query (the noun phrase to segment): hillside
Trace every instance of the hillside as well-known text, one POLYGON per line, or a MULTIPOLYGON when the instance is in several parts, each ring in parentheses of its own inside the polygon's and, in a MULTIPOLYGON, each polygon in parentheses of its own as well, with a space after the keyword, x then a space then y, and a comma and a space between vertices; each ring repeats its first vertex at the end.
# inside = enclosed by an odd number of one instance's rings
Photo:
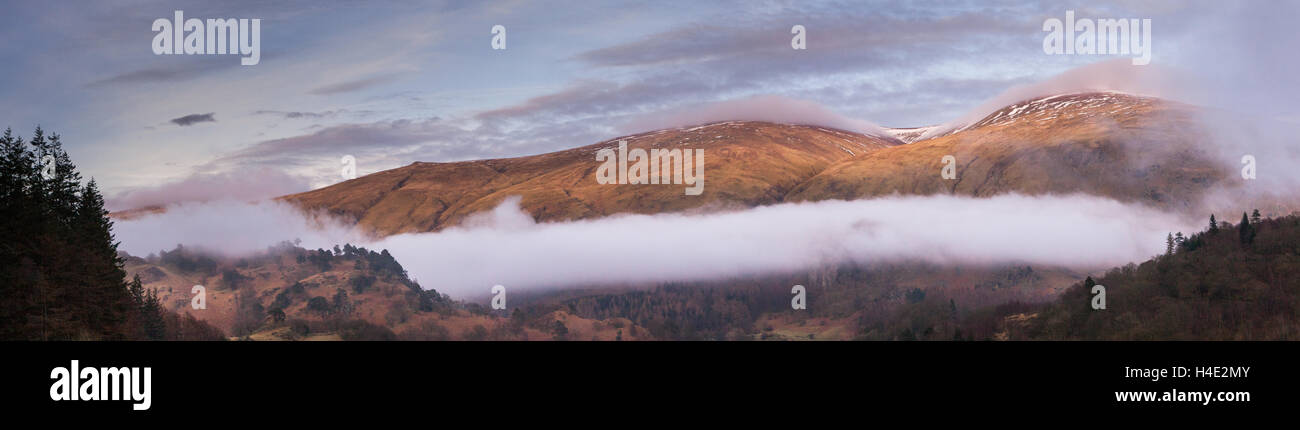
POLYGON ((795 188, 787 198, 791 201, 813 201, 829 199, 855 199, 892 194, 949 194, 984 197, 1011 192, 1033 195, 1055 193, 1084 193, 1114 198, 1126 202, 1140 202, 1167 209, 1180 210, 1195 208, 1204 194, 1230 173, 1204 151, 1208 144, 1193 107, 1157 99, 1113 93, 1086 93, 1042 98, 1013 104, 957 131, 868 154, 836 164, 795 188), (955 156, 956 179, 944 179, 940 174, 944 155, 955 156))
POLYGON ((407 278, 405 271, 386 251, 376 252, 348 245, 332 250, 306 250, 285 242, 262 253, 233 260, 182 247, 143 258, 126 255, 125 268, 130 276, 139 276, 145 289, 154 291, 165 309, 190 316, 214 325, 237 339, 268 340, 549 340, 557 337, 557 322, 563 325, 564 339, 638 340, 635 325, 619 319, 594 320, 575 317, 558 310, 515 318, 477 304, 455 301, 430 289, 426 290, 407 278), (198 284, 205 288, 206 309, 193 309, 191 288, 198 284))
POLYGON ((604 142, 563 151, 526 157, 447 163, 419 163, 366 176, 313 191, 281 197, 308 210, 321 210, 356 222, 371 231, 383 235, 436 230, 460 223, 467 215, 493 208, 508 196, 520 195, 522 208, 541 222, 599 217, 619 213, 660 213, 705 208, 748 207, 782 202, 789 191, 835 163, 896 145, 899 141, 820 127, 753 122, 723 122, 694 127, 664 130, 616 138, 604 142), (654 185, 620 186, 598 184, 594 177, 599 166, 595 153, 602 148, 617 149, 619 140, 626 140, 629 148, 704 149, 706 178, 702 196, 684 196, 684 185, 654 185))
POLYGON ((1000 329, 1008 339, 1208 340, 1300 340, 1300 328, 1295 322, 1300 310, 1300 216, 1292 215, 1276 219, 1244 220, 1235 224, 1220 221, 1218 228, 1191 235, 1177 246, 1174 252, 1139 264, 1116 268, 1095 279, 1088 279, 1068 290, 1054 303, 1017 311, 1019 318, 1003 317, 1000 329), (1106 287, 1106 310, 1094 310, 1091 305, 1093 284, 1106 287))
POLYGON ((1178 210, 1195 209, 1206 191, 1220 182, 1228 173, 1205 153, 1205 134, 1196 119, 1197 108, 1158 99, 1115 93, 1081 93, 1030 100, 1005 107, 982 120, 931 138, 920 138, 938 128, 888 129, 889 137, 877 137, 811 126, 735 121, 664 130, 623 137, 575 149, 527 157, 447 163, 420 163, 377 173, 313 191, 281 197, 303 208, 342 216, 379 235, 437 230, 458 224, 473 213, 491 209, 508 196, 520 195, 522 208, 540 222, 600 217, 620 213, 652 213, 751 207, 790 201, 846 200, 893 194, 956 194, 982 197, 1011 192, 1036 194, 1080 192, 1178 210), (609 186, 596 183, 598 149, 616 147, 622 139, 632 148, 705 148, 705 185, 701 196, 684 196, 682 185, 609 186), (940 178, 943 156, 955 156, 957 179, 940 178))
POLYGON ((558 309, 577 316, 596 319, 619 318, 635 323, 653 340, 851 340, 859 337, 897 339, 902 327, 919 320, 918 309, 942 311, 945 321, 956 324, 956 315, 1009 302, 1036 303, 1050 301, 1085 275, 1063 268, 1021 265, 938 265, 918 263, 827 266, 799 273, 736 278, 710 282, 673 282, 632 289, 608 287, 540 293, 514 302, 529 312, 545 312, 558 309), (792 284, 806 287, 807 309, 792 310, 792 284))
POLYGON ((1300 337, 1300 328, 1295 322, 1300 310, 1300 214, 1265 220, 1256 214, 1235 224, 1220 221, 1215 228, 1176 239, 1170 252, 1144 262, 1111 269, 1098 278, 1089 277, 1076 282, 1053 301, 1035 304, 1016 301, 975 309, 954 320, 947 311, 918 308, 909 311, 913 317, 908 325, 894 328, 916 334, 925 329, 933 334, 926 336, 912 335, 910 339, 960 340, 1294 340, 1300 337), (1100 284, 1105 290, 1105 309, 1093 309, 1093 287, 1100 284))
POLYGON ((494 311, 479 303, 453 300, 407 279, 401 265, 386 254, 346 245, 337 250, 307 250, 285 243, 259 254, 232 261, 183 247, 142 258, 127 256, 126 271, 156 293, 165 310, 194 317, 223 329, 235 339, 268 340, 550 340, 688 340, 725 339, 848 340, 864 336, 898 338, 899 324, 910 324, 917 309, 967 312, 1009 302, 1038 303, 1051 300, 1084 275, 1067 269, 1018 265, 976 266, 939 266, 920 263, 837 266, 778 276, 744 277, 712 282, 668 283, 640 286, 597 286, 574 290, 516 292, 509 295, 508 310, 494 311), (807 287, 808 310, 791 311, 791 284, 807 287), (207 309, 191 309, 192 285, 205 286, 207 309))

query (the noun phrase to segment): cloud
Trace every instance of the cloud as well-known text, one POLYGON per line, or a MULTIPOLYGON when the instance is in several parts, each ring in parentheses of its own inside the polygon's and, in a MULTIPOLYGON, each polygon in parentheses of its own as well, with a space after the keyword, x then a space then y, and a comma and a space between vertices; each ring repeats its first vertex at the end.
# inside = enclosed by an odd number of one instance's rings
POLYGON ((243 169, 220 174, 195 174, 181 180, 156 186, 131 189, 120 193, 108 200, 108 207, 112 210, 122 210, 158 206, 164 206, 186 202, 200 202, 225 200, 248 201, 259 200, 309 190, 309 182, 304 178, 293 176, 278 170, 267 168, 260 169, 243 169))
POLYGON ((209 58, 204 59, 192 58, 187 58, 189 61, 139 69, 121 73, 113 76, 93 81, 84 86, 88 88, 101 88, 126 85, 177 82, 190 80, 221 69, 218 66, 217 59, 209 58))
POLYGON ((302 240, 302 246, 309 248, 327 248, 339 243, 361 243, 361 238, 350 227, 326 217, 310 218, 291 205, 274 201, 248 202, 227 199, 202 203, 187 203, 170 206, 164 213, 114 222, 114 233, 118 239, 123 241, 119 249, 140 256, 182 244, 189 248, 198 248, 228 256, 245 255, 264 250, 283 241, 302 240))
POLYGON ((318 87, 309 91, 309 94, 320 95, 328 95, 358 91, 380 84, 392 81, 396 79, 397 75, 390 74, 359 79, 318 87))
POLYGON ((531 98, 522 103, 479 113, 474 118, 486 121, 547 121, 581 119, 604 121, 623 115, 642 112, 644 106, 658 106, 654 102, 667 98, 680 98, 684 95, 708 92, 711 88, 707 85, 690 78, 683 74, 674 80, 647 80, 621 84, 604 80, 583 80, 574 83, 559 91, 531 98))
MULTIPOLYGON (((316 112, 304 111, 289 111, 267 110, 259 110, 252 113, 255 115, 274 115, 279 116, 285 119, 320 119, 331 118, 342 114, 353 113, 346 109, 339 109, 337 110, 332 110, 316 112)), ((354 112, 360 115, 365 115, 372 112, 367 111, 354 112)))
POLYGON ((927 132, 922 138, 932 137, 975 122, 1004 107, 1020 102, 1051 95, 1096 91, 1114 91, 1176 100, 1186 98, 1194 87, 1189 78, 1172 69, 1156 65, 1134 66, 1127 57, 1093 63, 1072 69, 1042 81, 1012 87, 985 101, 961 116, 927 132))
POLYGON ((458 129, 434 119, 424 120, 396 120, 357 124, 345 124, 327 127, 308 134, 259 142, 247 147, 224 155, 206 165, 203 169, 219 169, 253 165, 273 167, 320 164, 320 160, 328 158, 331 170, 337 170, 337 160, 344 155, 353 155, 360 158, 365 153, 388 154, 406 154, 411 147, 426 143, 464 134, 458 129))
POLYGON ((307 134, 258 142, 242 149, 228 153, 197 167, 200 172, 220 172, 232 169, 256 167, 310 169, 311 173, 298 171, 297 173, 313 176, 318 186, 337 181, 340 156, 351 155, 356 158, 358 173, 362 175, 410 164, 414 161, 446 162, 519 156, 549 152, 593 143, 613 132, 613 127, 603 128, 578 121, 562 121, 533 124, 527 127, 509 127, 498 121, 483 121, 475 127, 468 127, 464 120, 434 117, 420 120, 405 119, 329 126, 307 134))
POLYGON ((697 281, 797 271, 834 264, 921 261, 943 264, 990 264, 1010 262, 1094 269, 1144 260, 1163 251, 1165 235, 1170 231, 1192 231, 1200 223, 1142 206, 1089 196, 1042 196, 1003 195, 989 198, 943 196, 887 198, 774 205, 733 212, 702 214, 624 215, 593 220, 537 224, 519 208, 517 197, 508 200, 490 212, 479 214, 463 226, 434 233, 400 235, 369 241, 334 223, 320 230, 296 212, 277 205, 191 205, 159 215, 119 222, 116 231, 124 249, 132 253, 151 252, 177 243, 203 245, 227 252, 253 251, 297 236, 310 248, 327 247, 347 241, 374 249, 388 249, 424 287, 462 297, 482 293, 496 283, 510 288, 533 289, 678 281, 697 281))
POLYGON ((513 105, 481 112, 476 119, 518 123, 549 123, 558 121, 623 122, 647 112, 698 111, 700 106, 719 102, 722 107, 740 109, 744 103, 730 101, 771 96, 813 102, 878 123, 885 121, 897 125, 929 125, 935 122, 917 122, 915 118, 947 119, 1007 86, 1037 76, 1021 67, 1005 71, 1009 58, 1023 62, 1024 52, 1041 55, 1039 14, 1052 7, 1036 6, 1005 7, 935 8, 930 6, 892 5, 888 14, 867 8, 848 10, 835 4, 809 4, 794 8, 777 6, 725 12, 725 19, 707 14, 699 19, 614 44, 579 52, 569 59, 600 72, 596 77, 581 77, 559 90, 513 105), (793 50, 790 46, 792 21, 807 27, 808 50, 793 50), (978 67, 963 67, 959 78, 954 78, 953 67, 971 61, 978 67))
POLYGON ((188 126, 202 122, 215 122, 214 113, 208 113, 204 114, 191 114, 169 120, 169 122, 176 124, 179 126, 188 126))
POLYGON ((576 55, 575 59, 598 67, 701 65, 730 72, 742 71, 734 62, 762 60, 772 65, 796 66, 805 61, 820 62, 831 55, 846 59, 835 67, 850 67, 864 59, 890 60, 915 60, 924 58, 917 48, 960 52, 964 49, 956 46, 961 42, 985 45, 998 43, 1000 37, 1013 37, 1033 32, 1042 23, 1028 16, 995 16, 977 11, 937 10, 920 6, 923 11, 895 4, 887 14, 865 9, 851 10, 834 6, 818 10, 815 6, 798 12, 786 11, 746 19, 732 20, 727 24, 693 22, 685 24, 632 41, 590 50, 576 55), (805 26, 808 43, 806 52, 794 51, 790 46, 792 23, 805 26))
POLYGON ((815 102, 768 95, 701 105, 671 110, 639 117, 628 124, 625 129, 629 133, 732 120, 763 121, 778 123, 822 126, 868 134, 883 136, 888 136, 879 126, 868 121, 850 118, 838 114, 815 102))

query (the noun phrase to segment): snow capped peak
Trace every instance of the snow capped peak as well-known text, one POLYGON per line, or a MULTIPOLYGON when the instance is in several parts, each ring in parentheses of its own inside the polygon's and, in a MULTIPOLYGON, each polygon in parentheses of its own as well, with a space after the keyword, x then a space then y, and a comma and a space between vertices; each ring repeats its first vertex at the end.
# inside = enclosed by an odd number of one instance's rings
POLYGON ((905 143, 911 143, 919 140, 924 135, 934 129, 941 127, 943 125, 933 125, 929 126, 912 128, 885 128, 884 131, 889 135, 905 143))
POLYGON ((964 118, 937 125, 917 128, 887 129, 892 135, 905 142, 909 143, 943 136, 980 127, 1004 124, 1019 120, 1049 121, 1064 113, 1070 112, 1087 115, 1114 114, 1126 109, 1130 109, 1151 98, 1125 92, 1104 90, 1102 91, 1085 91, 1054 94, 1024 100, 994 109, 985 110, 987 114, 980 116, 968 115, 964 118))

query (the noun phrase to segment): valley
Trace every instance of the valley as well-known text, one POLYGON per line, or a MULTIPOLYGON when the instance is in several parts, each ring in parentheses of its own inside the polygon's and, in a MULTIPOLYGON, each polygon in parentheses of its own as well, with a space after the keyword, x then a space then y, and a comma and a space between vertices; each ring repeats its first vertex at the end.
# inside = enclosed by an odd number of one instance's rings
MULTIPOLYGON (((1234 172, 1213 154, 1196 106, 1115 92, 1085 92, 1036 98, 1009 105, 971 123, 902 129, 871 135, 817 126, 748 121, 729 121, 633 134, 578 148, 527 157, 446 163, 418 163, 279 198, 309 213, 339 218, 376 238, 409 233, 436 232, 465 225, 510 197, 537 223, 589 220, 622 214, 711 213, 787 203, 864 199, 900 195, 950 195, 983 198, 1013 193, 1029 196, 1087 194, 1183 214, 1204 210, 1212 190, 1238 186, 1227 180, 1234 172), (627 154, 685 153, 691 150, 708 153, 707 186, 697 196, 676 186, 605 186, 625 182, 627 154), (955 178, 941 176, 944 159, 955 160, 955 178)), ((184 248, 126 259, 128 274, 140 274, 171 311, 187 313, 225 330, 234 339, 261 340, 704 340, 952 340, 1017 338, 1016 330, 989 328, 1035 321, 1035 312, 1012 313, 993 323, 989 315, 1045 306, 1104 267, 1087 269, 1011 263, 941 264, 918 262, 845 263, 773 275, 732 277, 715 281, 563 285, 512 294, 509 309, 492 311, 481 297, 452 298, 438 293, 437 279, 414 283, 392 256, 344 244, 343 248, 308 250, 286 242, 255 256, 231 260, 184 248), (209 285, 208 310, 189 310, 189 285, 209 285), (789 285, 808 286, 808 310, 791 311, 789 285)), ((162 207, 115 213, 121 219, 160 213, 162 207)))

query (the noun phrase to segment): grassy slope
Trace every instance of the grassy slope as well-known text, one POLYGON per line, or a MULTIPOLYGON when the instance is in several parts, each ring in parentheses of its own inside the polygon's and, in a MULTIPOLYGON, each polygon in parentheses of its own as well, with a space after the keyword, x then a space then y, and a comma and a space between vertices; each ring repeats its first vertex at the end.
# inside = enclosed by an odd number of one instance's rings
POLYGON ((473 213, 489 210, 509 196, 522 196, 521 207, 539 221, 573 220, 622 213, 653 213, 736 206, 745 207, 782 202, 791 189, 837 162, 896 144, 900 142, 818 127, 747 122, 736 122, 634 135, 563 151, 527 157, 447 163, 416 163, 312 191, 282 197, 304 208, 342 216, 382 235, 409 232, 431 231, 457 224, 473 213), (599 163, 594 156, 599 148, 617 148, 619 139, 627 140, 629 148, 704 149, 706 179, 702 196, 684 196, 684 185, 607 186, 594 181, 599 163))

